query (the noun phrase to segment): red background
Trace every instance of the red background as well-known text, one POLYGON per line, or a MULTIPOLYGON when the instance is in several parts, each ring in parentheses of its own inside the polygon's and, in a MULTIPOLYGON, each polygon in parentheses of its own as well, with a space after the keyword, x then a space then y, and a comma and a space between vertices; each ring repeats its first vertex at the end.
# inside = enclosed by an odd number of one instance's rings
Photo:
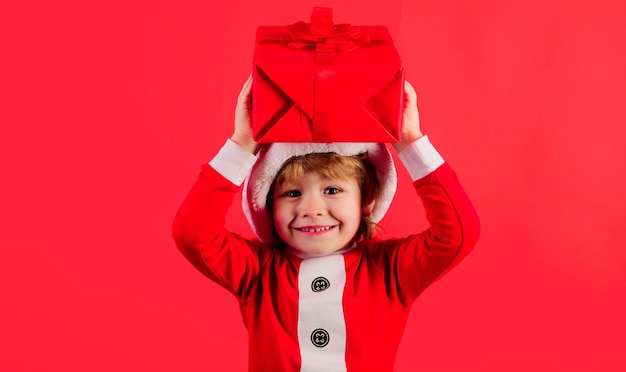
MULTIPOLYGON (((246 364, 246 334, 234 299, 192 268, 177 251, 169 234, 172 218, 203 162, 208 161, 231 132, 235 98, 251 67, 255 28, 259 25, 282 25, 308 18, 312 5, 332 5, 337 23, 388 25, 407 68, 407 77, 418 90, 423 129, 459 174, 482 219, 482 236, 475 251, 454 271, 430 288, 414 305, 397 360, 397 371, 526 371, 531 370, 626 371, 624 348, 626 275, 624 225, 625 147, 626 2, 604 0, 450 1, 356 0, 314 2, 233 0, 224 2, 161 1, 130 4, 120 1, 100 3, 64 0, 57 2, 3 1, 0 5, 0 248, 0 371, 244 371, 246 364)), ((423 211, 410 207, 416 202, 405 171, 400 169, 401 183, 397 198, 383 224, 390 235, 405 234, 415 228, 404 221, 414 219, 424 227, 423 211)), ((228 217, 231 228, 250 233, 237 206, 228 217)))

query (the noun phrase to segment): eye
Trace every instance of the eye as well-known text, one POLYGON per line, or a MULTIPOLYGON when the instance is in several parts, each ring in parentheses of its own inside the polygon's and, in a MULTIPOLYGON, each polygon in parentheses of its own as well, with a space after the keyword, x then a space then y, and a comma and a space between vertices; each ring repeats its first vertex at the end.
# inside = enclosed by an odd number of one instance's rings
POLYGON ((324 191, 324 193, 330 195, 334 195, 339 193, 342 191, 339 188, 335 187, 327 187, 324 191))
POLYGON ((284 196, 292 198, 301 196, 301 192, 298 190, 288 190, 281 194, 284 196))

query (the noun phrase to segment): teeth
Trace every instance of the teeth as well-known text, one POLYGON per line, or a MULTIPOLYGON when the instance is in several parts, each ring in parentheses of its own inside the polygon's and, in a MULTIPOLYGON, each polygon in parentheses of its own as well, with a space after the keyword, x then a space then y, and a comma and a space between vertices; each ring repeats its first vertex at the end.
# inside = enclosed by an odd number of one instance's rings
POLYGON ((317 228, 312 229, 310 228, 302 228, 301 230, 305 232, 318 232, 325 231, 331 229, 331 227, 329 226, 325 227, 317 228))

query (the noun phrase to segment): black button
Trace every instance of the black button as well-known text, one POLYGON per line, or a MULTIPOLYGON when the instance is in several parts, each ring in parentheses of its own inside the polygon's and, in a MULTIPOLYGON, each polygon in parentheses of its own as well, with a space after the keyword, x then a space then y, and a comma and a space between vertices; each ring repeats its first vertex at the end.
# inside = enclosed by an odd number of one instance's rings
POLYGON ((328 344, 329 340, 329 335, 327 331, 323 329, 319 328, 319 329, 314 330, 311 335, 311 340, 313 344, 317 347, 324 347, 328 344))
POLYGON ((317 278, 313 280, 311 287, 312 291, 315 292, 320 292, 325 290, 330 286, 330 282, 326 278, 322 277, 317 277, 317 278))

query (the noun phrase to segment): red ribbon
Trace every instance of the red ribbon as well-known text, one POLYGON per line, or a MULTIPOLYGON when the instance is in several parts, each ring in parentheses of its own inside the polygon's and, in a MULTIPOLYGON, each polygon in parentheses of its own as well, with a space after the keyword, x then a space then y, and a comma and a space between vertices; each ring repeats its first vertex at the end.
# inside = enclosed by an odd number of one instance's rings
POLYGON ((332 9, 328 8, 314 7, 310 23, 300 21, 288 26, 289 34, 282 38, 281 42, 292 48, 299 49, 306 49, 329 53, 335 52, 344 53, 355 50, 360 45, 370 44, 370 39, 369 35, 354 27, 349 24, 343 24, 333 25, 332 18, 332 9))

